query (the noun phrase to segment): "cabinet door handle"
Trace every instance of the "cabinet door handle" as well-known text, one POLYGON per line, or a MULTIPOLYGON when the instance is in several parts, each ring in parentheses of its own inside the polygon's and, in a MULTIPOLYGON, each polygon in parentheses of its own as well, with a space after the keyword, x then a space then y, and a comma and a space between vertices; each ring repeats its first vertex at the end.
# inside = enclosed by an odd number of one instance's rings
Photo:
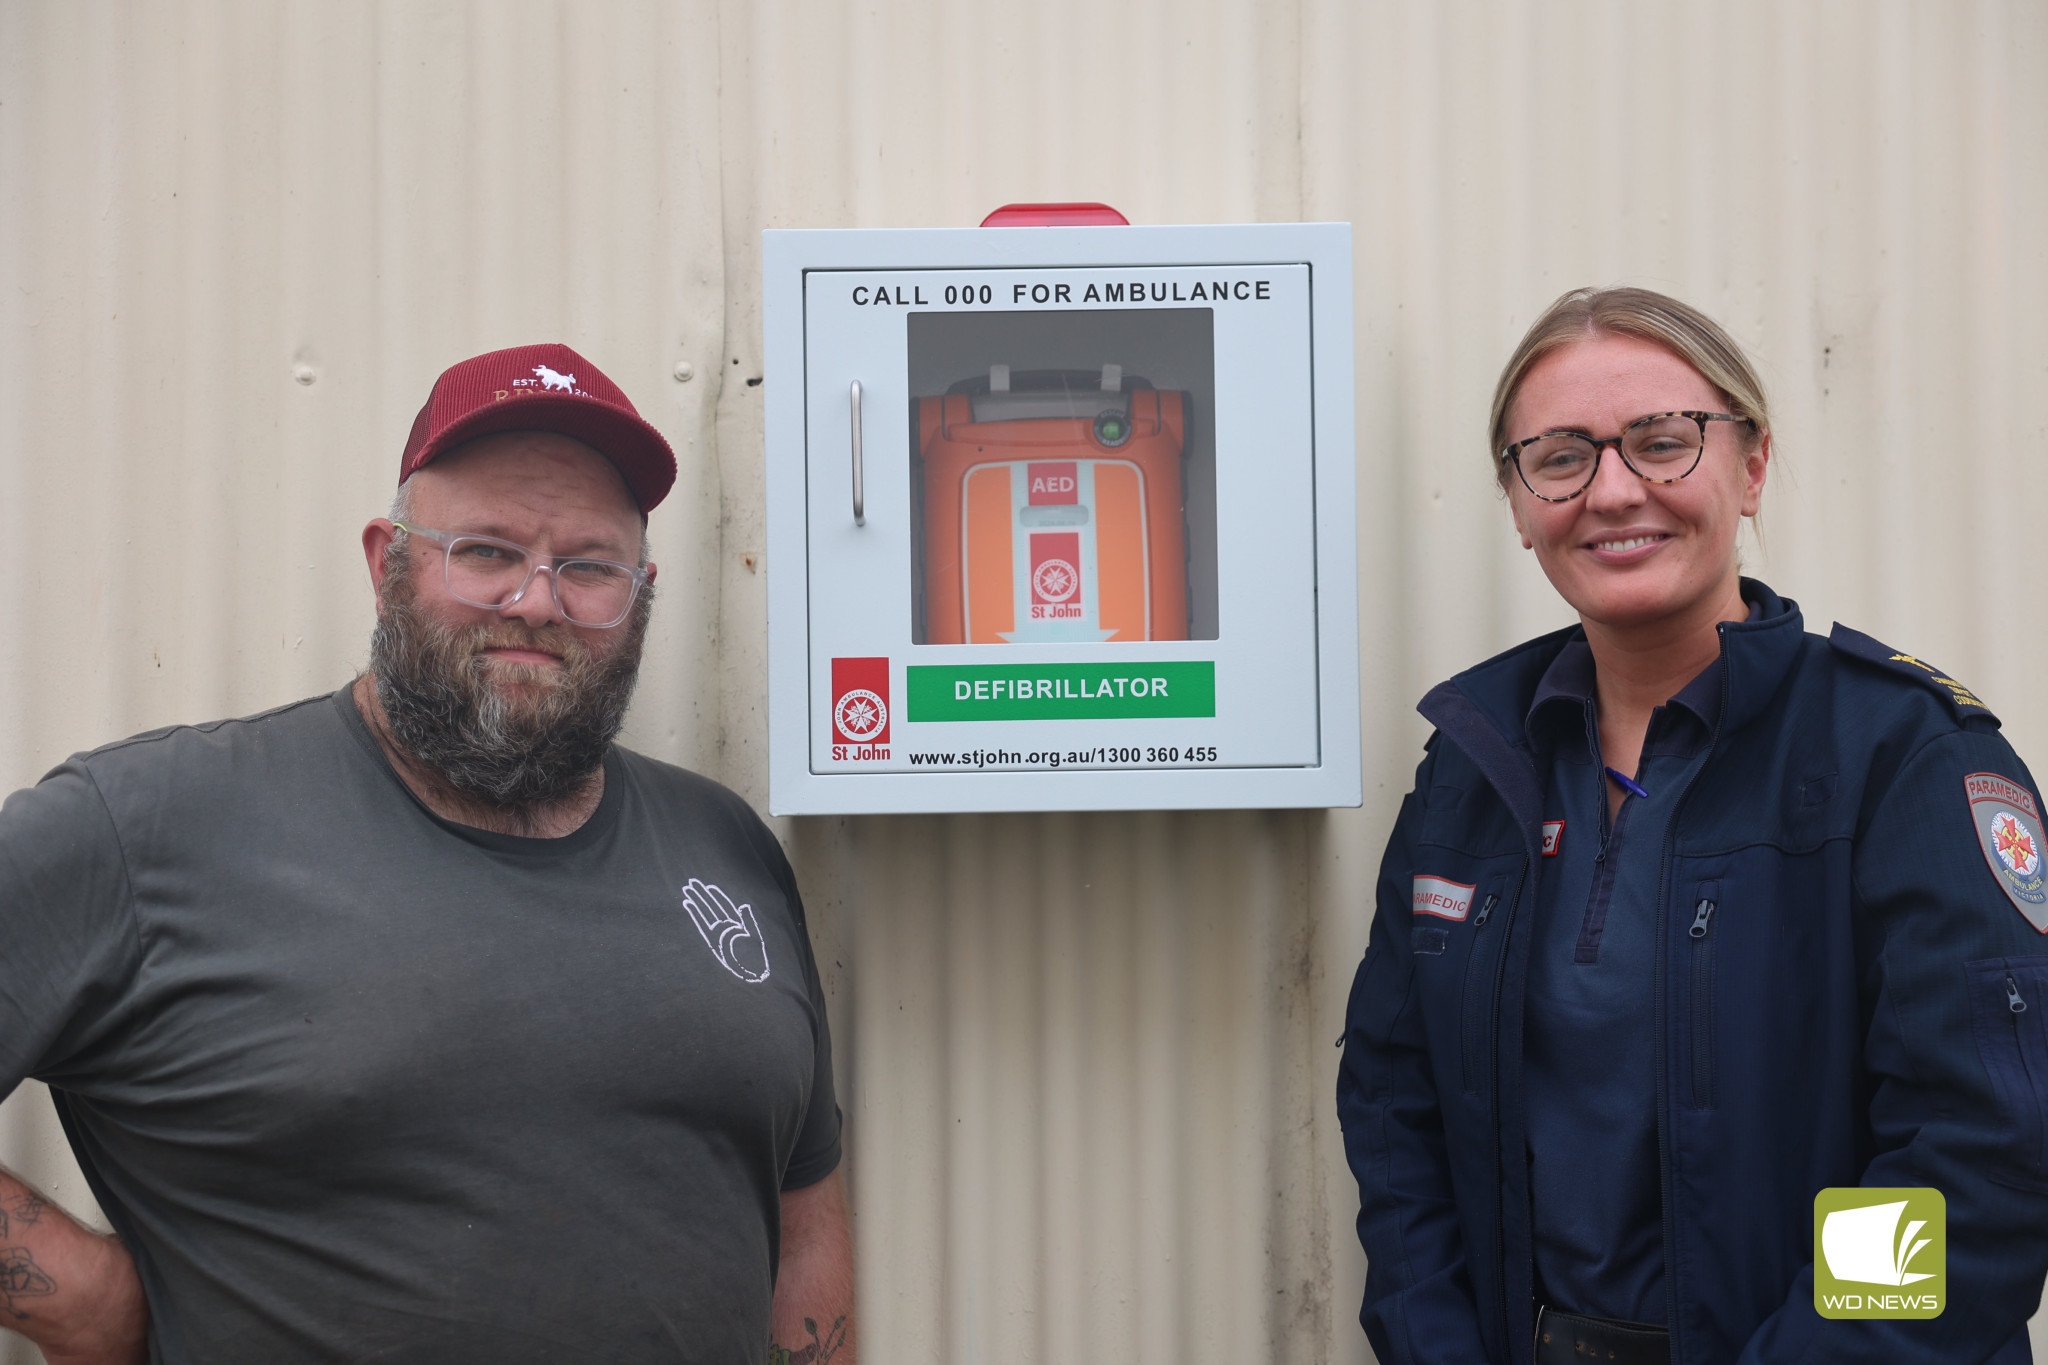
POLYGON ((862 387, 858 379, 850 383, 851 437, 851 472, 853 517, 856 527, 865 527, 862 433, 862 387))

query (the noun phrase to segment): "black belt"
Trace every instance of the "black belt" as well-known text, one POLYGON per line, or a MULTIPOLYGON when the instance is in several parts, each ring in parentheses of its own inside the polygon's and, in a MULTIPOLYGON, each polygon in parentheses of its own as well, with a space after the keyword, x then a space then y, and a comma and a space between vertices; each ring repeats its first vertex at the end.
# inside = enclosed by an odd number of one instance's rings
POLYGON ((1638 1323, 1570 1314, 1543 1307, 1538 1312, 1534 1365, 1588 1365, 1595 1360, 1607 1365, 1670 1365, 1668 1334, 1664 1328, 1638 1323))

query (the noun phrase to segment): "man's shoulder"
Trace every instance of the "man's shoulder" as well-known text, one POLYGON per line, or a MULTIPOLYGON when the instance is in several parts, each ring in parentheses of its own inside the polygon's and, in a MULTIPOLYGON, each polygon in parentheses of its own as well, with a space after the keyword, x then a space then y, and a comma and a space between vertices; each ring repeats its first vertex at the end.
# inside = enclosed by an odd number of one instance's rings
POLYGON ((700 773, 614 744, 612 751, 626 785, 641 808, 640 815, 665 831, 686 832, 710 840, 729 851, 743 844, 794 895, 794 875, 778 839, 752 805, 730 787, 700 773))
POLYGON ((736 792, 716 780, 695 771, 615 744, 612 749, 629 784, 648 800, 678 814, 706 816, 731 820, 772 840, 766 826, 752 806, 736 792))
POLYGON ((612 752, 633 779, 667 794, 726 803, 746 804, 738 794, 716 780, 695 771, 615 743, 612 752))
POLYGON ((294 701, 253 714, 201 722, 175 724, 141 732, 74 755, 65 766, 80 765, 98 777, 137 774, 155 770, 188 774, 226 764, 245 764, 252 755, 274 754, 281 757, 301 753, 308 745, 330 742, 344 734, 344 723, 336 710, 336 694, 326 693, 294 701))

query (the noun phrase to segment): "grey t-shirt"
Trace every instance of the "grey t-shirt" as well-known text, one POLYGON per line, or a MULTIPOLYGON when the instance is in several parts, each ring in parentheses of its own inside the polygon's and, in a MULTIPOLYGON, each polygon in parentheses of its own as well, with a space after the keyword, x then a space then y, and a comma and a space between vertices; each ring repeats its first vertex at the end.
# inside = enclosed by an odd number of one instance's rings
POLYGON ((764 1361, 778 1245, 779 1190, 817 1182, 837 1166, 840 1137, 822 995, 792 874, 772 835, 735 795, 704 777, 613 747, 601 806, 584 827, 559 840, 501 836, 441 821, 390 770, 345 690, 252 718, 153 732, 72 759, 0 808, 0 1096, 28 1075, 47 1081, 93 1190, 134 1252, 152 1305, 154 1361, 214 1365, 248 1362, 764 1361))

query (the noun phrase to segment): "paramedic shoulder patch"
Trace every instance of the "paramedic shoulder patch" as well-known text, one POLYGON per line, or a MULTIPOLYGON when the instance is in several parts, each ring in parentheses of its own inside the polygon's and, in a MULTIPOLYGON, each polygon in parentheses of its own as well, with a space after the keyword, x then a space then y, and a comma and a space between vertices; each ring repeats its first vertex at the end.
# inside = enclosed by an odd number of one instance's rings
POLYGON ((1997 774, 1982 772, 1967 775, 1964 780, 1972 821, 1990 870, 2010 900, 2037 932, 2048 933, 2048 877, 2044 877, 2041 816, 2035 798, 2023 785, 1997 774))
POLYGON ((1967 686, 1919 658, 1893 649, 1862 633, 1836 623, 1830 636, 1830 643, 1837 650, 1914 681, 1934 692, 1948 703, 1959 720, 1981 715, 1997 722, 1996 716, 1967 686))

